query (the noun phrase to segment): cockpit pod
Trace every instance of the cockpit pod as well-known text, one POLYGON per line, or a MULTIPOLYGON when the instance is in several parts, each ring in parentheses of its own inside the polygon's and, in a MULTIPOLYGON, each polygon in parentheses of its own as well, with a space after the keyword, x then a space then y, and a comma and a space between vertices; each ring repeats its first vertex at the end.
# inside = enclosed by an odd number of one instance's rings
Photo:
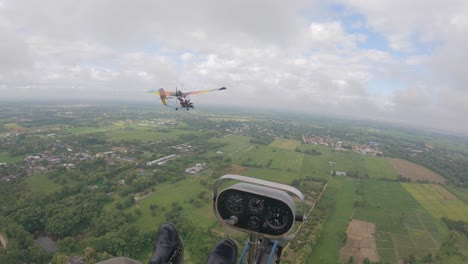
POLYGON ((282 240, 291 240, 296 236, 301 226, 297 227, 295 232, 291 232, 295 221, 303 221, 303 215, 297 215, 295 202, 293 196, 302 203, 302 214, 304 211, 304 196, 300 191, 293 187, 268 181, 237 175, 228 174, 223 176, 214 184, 213 203, 213 209, 218 220, 223 224, 231 228, 254 235, 271 239, 282 240), (235 180, 240 182, 227 187, 218 194, 218 187, 227 180, 235 180))

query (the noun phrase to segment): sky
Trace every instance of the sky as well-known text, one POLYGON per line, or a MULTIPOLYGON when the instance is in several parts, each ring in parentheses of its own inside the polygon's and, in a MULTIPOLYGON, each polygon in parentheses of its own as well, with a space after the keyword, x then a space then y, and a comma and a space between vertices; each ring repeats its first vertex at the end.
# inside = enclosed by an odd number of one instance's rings
POLYGON ((468 135, 468 123, 465 115, 468 111, 468 6, 467 0, 333 0, 329 1, 275 0, 240 0, 230 1, 208 0, 191 1, 127 0, 44 0, 40 1, 0 0, 0 100, 37 99, 119 100, 157 102, 157 98, 144 91, 161 88, 173 90, 177 87, 185 91, 226 87, 227 91, 191 97, 195 105, 215 105, 261 107, 301 113, 394 122, 425 128, 434 128, 468 135))

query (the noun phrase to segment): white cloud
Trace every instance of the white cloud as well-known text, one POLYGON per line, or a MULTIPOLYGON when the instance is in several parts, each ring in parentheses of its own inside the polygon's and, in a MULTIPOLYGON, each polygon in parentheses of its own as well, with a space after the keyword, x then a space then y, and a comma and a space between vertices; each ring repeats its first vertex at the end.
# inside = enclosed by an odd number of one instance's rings
POLYGON ((203 89, 225 86, 229 89, 223 93, 205 95, 193 99, 196 103, 265 106, 297 111, 391 120, 437 127, 446 127, 468 131, 468 126, 455 117, 458 113, 468 111, 462 99, 467 98, 468 27, 467 23, 468 5, 466 1, 389 1, 336 0, 349 11, 363 17, 358 21, 343 21, 341 15, 321 1, 253 1, 243 0, 226 2, 213 0, 191 1, 97 1, 47 0, 38 2, 11 0, 0 5, 0 90, 5 98, 24 97, 80 97, 140 99, 154 100, 142 91, 160 87, 173 88, 180 82, 185 83, 185 89, 203 89), (363 47, 363 43, 371 46, 373 37, 370 32, 376 32, 386 40, 390 49, 379 46, 363 47), (390 84, 382 94, 374 91, 372 80, 389 80, 390 84))

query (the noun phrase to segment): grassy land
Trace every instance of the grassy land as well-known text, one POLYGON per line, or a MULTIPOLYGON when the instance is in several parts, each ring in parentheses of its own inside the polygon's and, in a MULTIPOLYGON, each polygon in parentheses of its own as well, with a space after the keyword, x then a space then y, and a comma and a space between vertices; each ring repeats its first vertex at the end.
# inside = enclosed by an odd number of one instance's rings
POLYGON ((330 179, 328 187, 324 195, 322 202, 329 202, 333 208, 329 215, 322 232, 320 238, 314 248, 312 254, 307 263, 313 263, 334 264, 338 263, 338 257, 339 251, 343 244, 344 235, 348 224, 353 214, 354 207, 353 206, 354 202, 357 198, 356 189, 357 181, 347 178, 340 178, 336 177, 330 179))
POLYGON ((0 152, 0 163, 15 163, 21 161, 23 158, 23 156, 19 156, 13 157, 8 154, 10 153, 4 152, 0 152))
POLYGON ((368 176, 371 178, 375 178, 380 179, 378 178, 397 179, 399 175, 399 174, 391 164, 388 159, 380 157, 366 155, 364 158, 365 168, 366 166, 368 176))
POLYGON ((267 180, 280 183, 289 184, 295 179, 299 177, 298 176, 296 172, 290 171, 277 170, 264 168, 249 168, 249 169, 242 173, 242 175, 253 177, 255 178, 267 180))
POLYGON ((250 147, 254 145, 249 143, 250 137, 240 136, 231 135, 221 138, 219 138, 212 140, 218 142, 226 143, 230 144, 220 149, 222 151, 233 158, 234 158, 240 155, 241 155, 250 147))
POLYGON ((430 253, 434 254, 440 245, 447 237, 448 231, 441 220, 433 218, 399 183, 373 180, 365 180, 361 189, 362 195, 360 199, 361 205, 357 207, 354 218, 365 221, 371 222, 376 225, 376 231, 375 235, 377 248, 382 262, 387 262, 394 263, 411 255, 421 258, 430 253))
POLYGON ((29 177, 26 181, 32 192, 39 193, 51 193, 59 190, 63 187, 60 185, 55 183, 48 178, 48 174, 44 173, 40 174, 36 174, 29 177))
MULTIPOLYGON (((367 177, 380 179, 381 178, 395 179, 399 176, 397 172, 386 158, 364 155, 352 152, 336 152, 332 151, 327 147, 319 146, 315 146, 312 148, 319 150, 322 154, 317 156, 305 155, 304 156, 301 169, 301 176, 305 176, 309 175, 317 177, 322 177, 325 175, 330 175, 330 170, 343 171, 358 171, 361 176, 369 175, 367 177), (336 165, 330 166, 329 162, 336 162, 336 165)), ((306 150, 309 145, 303 145, 299 147, 302 150, 306 150)))
POLYGON ((286 170, 295 171, 300 170, 303 160, 304 154, 292 151, 266 146, 258 146, 254 147, 252 146, 244 151, 242 155, 239 155, 233 158, 233 162, 241 164, 246 164, 257 167, 257 166, 265 168, 268 168, 280 170, 286 170))
POLYGON ((180 135, 187 134, 198 134, 200 133, 195 131, 177 130, 172 130, 166 133, 162 132, 157 132, 150 128, 146 127, 142 127, 134 126, 135 127, 130 127, 118 129, 109 130, 106 132, 106 136, 109 141, 134 140, 145 142, 154 141, 165 138, 175 138, 180 135))
POLYGON ((301 145, 301 142, 297 140, 285 139, 280 138, 276 138, 270 145, 271 147, 275 147, 284 149, 289 150, 293 150, 297 147, 301 145))
POLYGON ((7 123, 9 124, 4 124, 4 127, 9 130, 14 132, 18 132, 25 131, 28 129, 16 123, 7 123))
POLYGON ((444 188, 440 185, 430 184, 414 184, 404 183, 403 185, 406 190, 428 211, 436 218, 446 217, 453 220, 460 220, 468 222, 468 206, 451 193, 444 188))
MULTIPOLYGON (((200 183, 200 177, 190 177, 173 184, 169 183, 160 184, 155 186, 155 192, 150 196, 137 202, 137 206, 141 209, 142 214, 138 219, 136 223, 142 231, 154 230, 156 228, 165 221, 165 215, 172 207, 175 202, 185 207, 193 207, 187 202, 192 198, 196 198, 199 192, 203 189, 206 189, 200 183), (151 203, 160 206, 155 216, 152 217, 150 207, 151 203)), ((194 222, 201 222, 206 218, 206 214, 199 216, 201 220, 194 216, 193 218, 194 222)), ((129 209, 134 211, 134 208, 129 209)))
MULTIPOLYGON (((136 225, 144 232, 157 229, 162 223, 166 222, 165 214, 170 211, 175 203, 181 205, 184 209, 184 214, 192 223, 196 227, 205 229, 216 224, 218 220, 214 217, 211 201, 204 201, 203 206, 198 208, 188 202, 189 200, 197 197, 201 190, 208 189, 200 184, 200 180, 208 176, 200 173, 200 175, 187 178, 181 181, 174 183, 167 182, 154 186, 155 191, 152 195, 137 202, 136 205, 126 210, 132 212, 137 208, 141 209, 141 214, 136 221, 136 225), (151 214, 150 205, 154 204, 159 207, 154 216, 151 214)), ((153 250, 149 247, 140 254, 139 260, 144 264, 153 250)), ((190 263, 190 253, 185 249, 185 262, 190 263)), ((184 233, 180 235, 184 238, 184 233)))
POLYGON ((86 134, 90 133, 103 132, 117 128, 114 126, 106 126, 104 127, 82 127, 70 128, 63 131, 68 132, 75 135, 86 134))

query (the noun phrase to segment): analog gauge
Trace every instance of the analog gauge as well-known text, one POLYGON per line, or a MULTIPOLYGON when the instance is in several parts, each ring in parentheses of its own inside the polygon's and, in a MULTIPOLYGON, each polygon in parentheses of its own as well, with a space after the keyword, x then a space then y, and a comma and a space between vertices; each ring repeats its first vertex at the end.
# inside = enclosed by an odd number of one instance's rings
POLYGON ((242 195, 234 192, 229 194, 228 195, 225 201, 225 204, 227 208, 231 213, 235 213, 236 214, 240 213, 244 210, 243 199, 242 195))
POLYGON ((261 224, 260 218, 256 216, 250 216, 248 222, 248 226, 255 229, 259 228, 261 224))
POLYGON ((248 205, 249 210, 254 213, 260 213, 263 211, 264 207, 264 202, 263 200, 256 197, 254 197, 250 199, 248 205))
POLYGON ((286 226, 288 219, 288 215, 289 215, 288 211, 285 211, 280 208, 274 208, 268 212, 267 217, 267 222, 269 227, 273 229, 280 229, 286 226))

